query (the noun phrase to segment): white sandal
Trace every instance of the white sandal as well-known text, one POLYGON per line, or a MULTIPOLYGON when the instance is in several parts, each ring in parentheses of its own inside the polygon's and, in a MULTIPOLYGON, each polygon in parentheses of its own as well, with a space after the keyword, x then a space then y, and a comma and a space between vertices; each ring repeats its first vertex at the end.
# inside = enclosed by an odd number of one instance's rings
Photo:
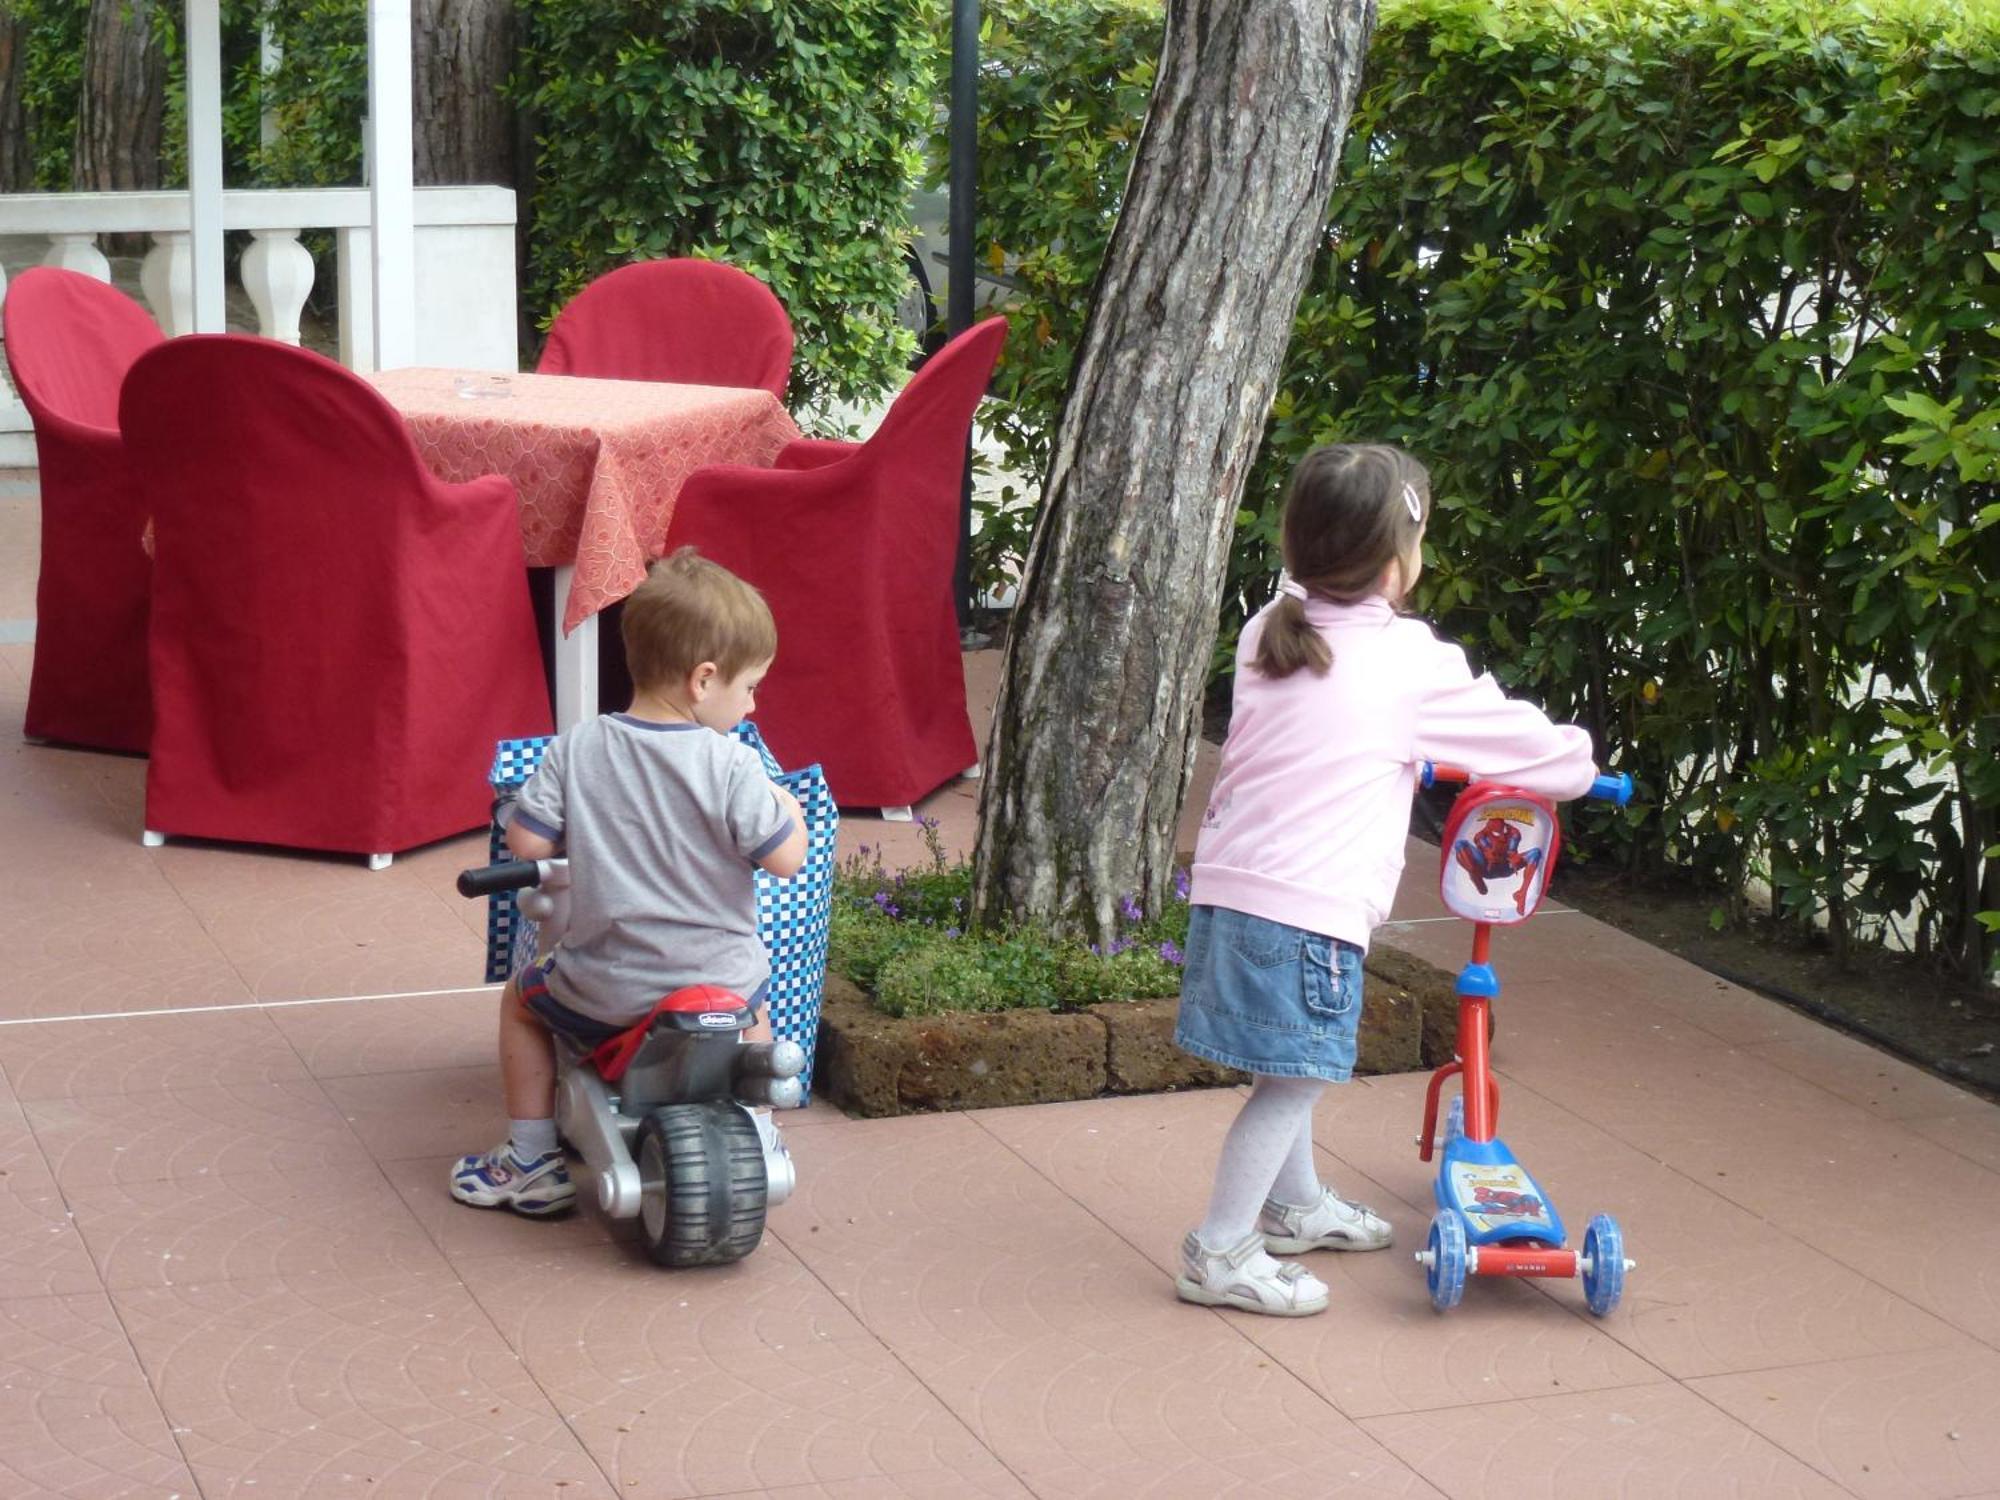
POLYGON ((1275 1254, 1295 1254, 1318 1249, 1366 1251, 1386 1248, 1394 1238, 1391 1225, 1366 1205, 1343 1200, 1331 1188, 1323 1188, 1317 1203, 1302 1207, 1267 1199, 1258 1223, 1264 1246, 1275 1254))
POLYGON ((1323 1311, 1329 1305, 1329 1288, 1297 1263, 1272 1261, 1266 1250, 1264 1236, 1255 1230, 1238 1244, 1223 1252, 1212 1251, 1191 1231, 1182 1244, 1182 1272, 1175 1285, 1180 1299, 1197 1305, 1227 1307, 1275 1316, 1305 1316, 1323 1311))

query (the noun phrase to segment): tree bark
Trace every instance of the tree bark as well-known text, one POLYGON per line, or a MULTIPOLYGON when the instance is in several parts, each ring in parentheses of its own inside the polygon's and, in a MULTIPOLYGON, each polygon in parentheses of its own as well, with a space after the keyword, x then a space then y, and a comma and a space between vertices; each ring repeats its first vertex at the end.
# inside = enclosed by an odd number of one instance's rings
POLYGON ((1172 0, 1154 93, 1071 380, 1012 626, 983 787, 973 895, 977 920, 1030 919, 1098 941, 1113 933, 1119 900, 1130 893, 1157 910, 1172 878, 1178 817, 1192 769, 1234 517, 1268 414, 1299 300, 1325 230, 1325 212, 1374 20, 1374 0, 1172 0))
POLYGON ((167 78, 165 55, 155 36, 155 13, 162 0, 91 0, 72 163, 72 184, 77 191, 126 191, 158 188, 161 183, 161 149, 167 78))
POLYGON ((28 135, 28 120, 22 95, 25 67, 25 27, 8 7, 0 3, 0 193, 23 192, 33 190, 33 155, 28 135))
POLYGON ((514 62, 515 26, 512 0, 417 0, 413 7, 415 131, 415 181, 420 185, 493 184, 516 186, 514 109, 500 92, 514 62))

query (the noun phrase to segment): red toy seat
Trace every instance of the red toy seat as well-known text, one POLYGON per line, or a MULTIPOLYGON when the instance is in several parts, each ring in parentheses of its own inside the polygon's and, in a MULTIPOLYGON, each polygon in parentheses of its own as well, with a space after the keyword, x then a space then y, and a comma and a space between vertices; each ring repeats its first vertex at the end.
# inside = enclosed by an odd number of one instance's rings
POLYGON ((41 525, 36 636, 24 731, 32 737, 120 751, 146 751, 151 723, 146 641, 151 569, 141 543, 148 507, 119 437, 118 404, 121 382, 134 361, 165 338, 146 310, 113 288, 79 272, 38 266, 21 274, 7 289, 4 311, 6 352, 15 385, 33 420, 39 467, 41 525))
POLYGON ((656 1020, 663 1014, 719 1015, 728 1017, 733 1029, 748 1003, 744 998, 719 986, 703 984, 684 987, 659 1000, 646 1017, 623 1032, 593 1049, 590 1059, 598 1072, 607 1082, 616 1082, 621 1078, 647 1038, 656 1020))
POLYGON ((536 370, 540 373, 767 389, 782 402, 787 388, 795 340, 786 312, 773 293, 756 277, 725 263, 692 259, 670 259, 626 265, 595 279, 564 307, 554 322, 536 370))
POLYGON ((995 318, 966 331, 933 355, 902 391, 874 435, 859 445, 801 439, 780 452, 773 469, 716 465, 690 475, 676 502, 666 549, 691 544, 761 589, 777 621, 779 654, 758 691, 757 724, 781 764, 821 763, 836 802, 849 806, 908 806, 976 762, 977 750, 966 705, 953 584, 960 530, 960 484, 971 420, 1007 337, 1005 321, 995 318))
POLYGON ((434 479, 421 463, 404 422, 366 382, 326 358, 274 342, 231 335, 176 338, 139 360, 126 382, 120 413, 133 466, 147 475, 155 510, 155 570, 150 640, 155 719, 146 795, 147 827, 165 833, 369 854, 401 851, 485 824, 489 798, 484 778, 496 740, 548 732, 551 721, 528 589, 515 490, 503 476, 453 486, 434 479))

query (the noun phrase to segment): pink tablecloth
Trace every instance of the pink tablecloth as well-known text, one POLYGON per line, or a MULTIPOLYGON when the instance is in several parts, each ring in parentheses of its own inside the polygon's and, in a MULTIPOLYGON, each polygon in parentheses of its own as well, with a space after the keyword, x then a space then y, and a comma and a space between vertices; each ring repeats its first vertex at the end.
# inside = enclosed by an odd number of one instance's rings
POLYGON ((489 473, 505 473, 518 488, 527 561, 534 566, 576 566, 562 621, 565 632, 632 591, 663 547, 678 489, 693 470, 714 463, 768 464, 799 431, 778 401, 765 390, 525 374, 510 375, 438 369, 403 369, 369 376, 376 389, 406 417, 425 462, 441 479, 461 483, 489 473))

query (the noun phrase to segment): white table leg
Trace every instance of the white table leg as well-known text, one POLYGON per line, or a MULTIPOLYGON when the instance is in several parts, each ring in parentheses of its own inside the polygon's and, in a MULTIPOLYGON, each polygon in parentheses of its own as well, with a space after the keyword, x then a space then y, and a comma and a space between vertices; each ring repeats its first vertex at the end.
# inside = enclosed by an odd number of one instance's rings
POLYGON ((574 576, 573 564, 556 567, 552 606, 554 616, 555 712, 557 731, 562 731, 598 713, 598 617, 593 613, 566 637, 561 626, 574 576))

